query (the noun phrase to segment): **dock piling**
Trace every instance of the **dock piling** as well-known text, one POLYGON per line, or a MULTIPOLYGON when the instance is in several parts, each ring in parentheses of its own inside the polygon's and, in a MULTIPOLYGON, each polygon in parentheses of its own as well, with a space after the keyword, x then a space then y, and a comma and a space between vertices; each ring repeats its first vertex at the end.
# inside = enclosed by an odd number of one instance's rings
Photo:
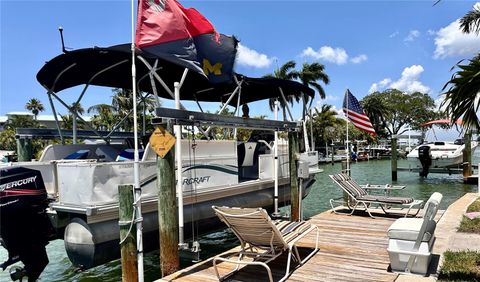
MULTIPOLYGON (((179 232, 178 215, 177 213, 178 209, 176 197, 175 172, 175 166, 174 157, 176 148, 174 147, 162 158, 157 156, 157 166, 158 206, 159 234, 160 238, 160 268, 162 277, 166 276, 179 270, 180 266, 179 261, 179 238, 178 236, 179 232)), ((166 126, 167 131, 172 132, 174 127, 169 119, 166 126)))
POLYGON ((392 177, 392 181, 397 181, 397 157, 398 159, 397 152, 397 136, 393 135, 391 141, 391 163, 392 177))
POLYGON ((288 134, 289 144, 289 148, 290 172, 289 170, 290 176, 290 182, 291 204, 291 220, 296 221, 300 219, 300 212, 299 207, 300 209, 299 189, 298 178, 297 174, 298 166, 299 145, 298 140, 298 132, 294 131, 289 131, 288 134))
POLYGON ((119 219, 120 239, 121 253, 122 275, 122 282, 134 282, 138 281, 137 257, 136 242, 136 229, 131 227, 134 223, 132 222, 134 210, 134 206, 133 185, 118 185, 119 199, 119 219))
POLYGON ((467 131, 464 136, 464 142, 463 161, 463 177, 468 177, 472 175, 472 158, 471 143, 471 139, 472 135, 471 131, 467 131))

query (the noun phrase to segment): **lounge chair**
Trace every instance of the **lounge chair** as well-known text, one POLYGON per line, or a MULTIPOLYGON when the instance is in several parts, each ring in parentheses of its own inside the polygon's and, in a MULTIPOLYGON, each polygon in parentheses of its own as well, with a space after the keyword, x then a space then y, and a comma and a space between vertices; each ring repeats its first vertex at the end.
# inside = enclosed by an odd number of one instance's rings
POLYGON ((439 205, 442 199, 442 194, 435 191, 427 201, 424 208, 423 218, 401 218, 396 220, 389 228, 387 232, 389 239, 389 245, 387 250, 389 254, 392 270, 397 272, 418 273, 423 275, 427 274, 429 264, 431 260, 433 247, 435 240, 434 232, 436 228, 436 224, 435 217, 437 213, 439 205))
POLYGON ((285 274, 279 281, 283 281, 291 274, 290 269, 292 254, 293 252, 293 259, 298 263, 297 267, 303 264, 319 250, 318 246, 319 232, 318 227, 307 222, 303 221, 293 222, 281 220, 271 220, 266 211, 261 208, 241 208, 219 207, 214 206, 212 207, 217 215, 234 233, 240 241, 241 245, 241 250, 233 256, 238 256, 238 259, 225 258, 219 255, 212 260, 217 277, 221 281, 232 275, 239 269, 240 265, 258 265, 264 267, 267 271, 269 279, 272 282, 273 278, 271 268, 266 264, 280 256, 283 252, 288 251, 288 255, 285 274), (316 240, 315 249, 302 260, 297 249, 296 243, 312 231, 316 231, 316 240), (235 269, 222 276, 219 273, 217 265, 218 261, 236 264, 235 269), (243 260, 249 257, 249 261, 243 260))
MULTIPOLYGON (((347 207, 351 210, 350 215, 354 213, 358 205, 363 206, 370 217, 375 218, 371 213, 369 209, 371 205, 379 205, 385 214, 390 213, 390 206, 399 206, 403 208, 409 208, 405 214, 405 217, 410 216, 416 216, 422 207, 423 201, 421 200, 415 200, 410 197, 395 197, 389 196, 389 191, 403 189, 402 187, 387 187, 389 186, 374 187, 376 186, 363 188, 359 185, 348 175, 342 173, 328 176, 337 184, 342 190, 348 194, 349 198, 346 202, 347 207), (369 194, 367 190, 372 190, 372 188, 376 190, 381 189, 387 192, 383 195, 377 195, 369 194), (413 214, 409 214, 413 207, 417 210, 413 214)), ((330 199, 330 203, 333 211, 338 214, 337 209, 334 204, 339 202, 340 199, 330 199)), ((342 205, 345 204, 345 201, 341 201, 342 205)))

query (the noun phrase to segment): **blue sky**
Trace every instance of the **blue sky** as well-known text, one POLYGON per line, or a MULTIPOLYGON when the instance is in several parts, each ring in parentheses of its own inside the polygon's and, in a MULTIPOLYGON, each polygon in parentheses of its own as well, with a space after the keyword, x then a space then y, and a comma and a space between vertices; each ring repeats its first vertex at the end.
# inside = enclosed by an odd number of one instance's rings
MULTIPOLYGON (((470 58, 480 50, 480 37, 462 35, 455 21, 471 10, 476 1, 442 1, 434 7, 434 1, 208 1, 179 1, 186 7, 195 7, 211 21, 219 32, 237 36, 241 41, 235 71, 249 76, 258 77, 273 72, 275 68, 290 60, 295 60, 299 68, 303 62, 319 62, 325 65, 326 72, 330 77, 331 83, 325 87, 327 99, 321 101, 317 96, 315 104, 329 103, 340 109, 344 92, 347 87, 359 100, 375 89, 380 90, 392 87, 408 92, 417 91, 428 93, 437 100, 443 86, 452 75, 451 67, 461 59, 470 58)), ((0 115, 15 111, 24 111, 25 104, 31 97, 39 98, 47 108, 44 114, 51 113, 45 91, 36 80, 36 73, 46 61, 61 53, 58 26, 64 27, 66 46, 73 48, 104 46, 129 42, 131 37, 130 20, 130 1, 119 0, 113 1, 18 1, 0 0, 0 115)), ((95 89, 81 101, 84 108, 100 103, 109 103, 111 94, 109 89, 95 89)), ((271 114, 264 101, 251 105, 251 115, 271 114)), ((73 102, 80 89, 73 89, 60 95, 69 102, 73 102)), ((215 110, 218 105, 209 105, 206 109, 215 110)), ((172 102, 164 102, 168 107, 172 102)))

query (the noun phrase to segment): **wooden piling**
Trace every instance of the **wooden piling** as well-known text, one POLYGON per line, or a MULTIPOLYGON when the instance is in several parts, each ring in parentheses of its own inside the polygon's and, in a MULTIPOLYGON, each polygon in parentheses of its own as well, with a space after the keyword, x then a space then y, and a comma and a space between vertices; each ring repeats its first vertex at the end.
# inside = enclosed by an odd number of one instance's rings
POLYGON ((33 154, 32 139, 30 138, 18 138, 20 139, 16 139, 18 161, 31 161, 33 158, 33 154))
MULTIPOLYGON (((175 171, 175 165, 174 158, 175 148, 172 148, 165 156, 163 159, 157 156, 157 171, 158 203, 159 237, 160 235, 160 268, 162 277, 172 274, 180 269, 178 243, 179 245, 178 208, 176 198, 175 171)), ((166 130, 173 133, 173 126, 169 121, 166 130)))
POLYGON ((397 138, 396 136, 392 136, 391 143, 391 163, 392 177, 392 181, 397 181, 397 157, 398 159, 397 152, 397 138))
POLYGON ((122 273, 122 282, 133 282, 138 281, 137 257, 136 244, 136 230, 134 224, 131 222, 133 217, 134 209, 133 205, 134 201, 133 190, 133 185, 118 185, 119 199, 119 219, 121 255, 122 273))
POLYGON ((295 221, 300 219, 300 212, 299 207, 300 209, 299 189, 297 172, 298 168, 299 142, 298 144, 298 132, 294 131, 290 131, 292 132, 288 132, 289 146, 290 174, 290 178, 291 210, 291 220, 295 221))
POLYGON ((472 135, 471 131, 467 131, 464 136, 464 141, 463 160, 463 176, 464 178, 468 177, 472 175, 472 160, 471 141, 472 135))

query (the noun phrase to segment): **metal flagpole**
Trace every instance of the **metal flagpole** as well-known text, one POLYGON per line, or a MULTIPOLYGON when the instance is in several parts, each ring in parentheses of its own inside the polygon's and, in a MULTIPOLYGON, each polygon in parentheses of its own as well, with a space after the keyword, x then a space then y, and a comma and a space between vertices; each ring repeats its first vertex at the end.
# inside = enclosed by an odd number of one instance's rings
POLYGON ((134 0, 131 0, 131 27, 132 41, 131 45, 132 57, 132 83, 134 126, 134 181, 135 203, 134 201, 135 209, 135 213, 137 248, 138 280, 140 282, 144 281, 143 252, 142 220, 143 222, 141 207, 141 194, 139 170, 138 134, 137 106, 136 99, 137 95, 136 82, 135 50, 135 37, 134 0))
MULTIPOLYGON (((279 143, 278 136, 278 130, 275 130, 274 135, 274 140, 275 144, 274 151, 274 211, 273 215, 277 216, 279 215, 278 206, 278 171, 279 167, 278 150, 279 143)), ((275 120, 278 120, 278 113, 279 103, 277 98, 274 103, 274 116, 275 120)))
POLYGON ((347 151, 347 159, 346 174, 348 175, 350 170, 349 165, 350 152, 349 141, 349 132, 348 128, 349 118, 349 91, 348 88, 345 94, 346 96, 346 115, 347 119, 346 126, 347 126, 346 131, 346 135, 347 141, 346 139, 347 151))

